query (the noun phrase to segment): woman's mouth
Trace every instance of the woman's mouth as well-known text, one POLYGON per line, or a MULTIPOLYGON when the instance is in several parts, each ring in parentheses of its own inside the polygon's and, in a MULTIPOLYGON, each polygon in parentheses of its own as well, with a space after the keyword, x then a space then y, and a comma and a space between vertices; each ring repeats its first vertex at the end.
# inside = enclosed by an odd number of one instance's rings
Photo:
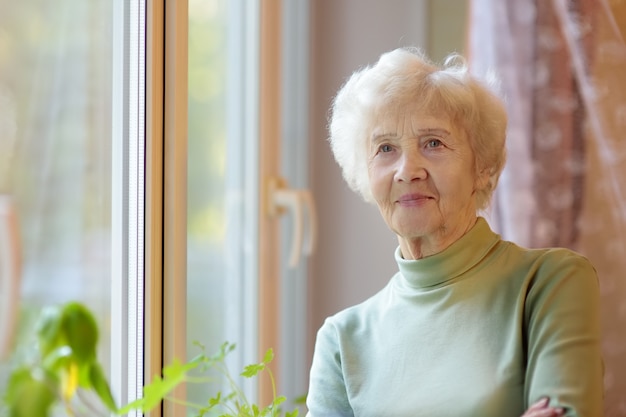
POLYGON ((403 195, 398 198, 397 203, 403 206, 411 206, 420 205, 434 198, 429 195, 420 193, 412 193, 403 195))

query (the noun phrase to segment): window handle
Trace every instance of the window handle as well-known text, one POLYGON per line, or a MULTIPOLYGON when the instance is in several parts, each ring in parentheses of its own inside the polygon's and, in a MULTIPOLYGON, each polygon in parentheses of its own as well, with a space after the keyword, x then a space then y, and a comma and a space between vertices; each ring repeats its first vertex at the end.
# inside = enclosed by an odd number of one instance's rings
POLYGON ((269 182, 268 186, 269 214, 272 216, 280 216, 287 212, 291 212, 293 219, 293 230, 289 260, 289 265, 292 269, 298 265, 302 256, 310 256, 313 252, 315 248, 317 237, 317 218, 312 195, 309 190, 301 189, 293 189, 289 188, 286 181, 282 178, 272 178, 269 182))
POLYGON ((6 358, 11 351, 18 317, 17 313, 19 301, 19 289, 21 262, 20 246, 18 232, 17 215, 13 199, 6 195, 0 195, 0 360, 6 358))

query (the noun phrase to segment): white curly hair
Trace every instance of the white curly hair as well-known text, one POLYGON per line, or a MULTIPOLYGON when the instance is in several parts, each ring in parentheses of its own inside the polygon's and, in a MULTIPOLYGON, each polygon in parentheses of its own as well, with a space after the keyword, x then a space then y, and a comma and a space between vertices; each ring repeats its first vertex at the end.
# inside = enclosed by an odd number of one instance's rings
POLYGON ((497 93, 496 79, 482 80, 470 74, 464 59, 459 55, 450 55, 441 67, 432 63, 421 50, 414 48, 400 48, 381 55, 377 63, 354 72, 338 92, 332 104, 329 123, 329 141, 335 158, 341 168, 348 185, 368 202, 374 202, 370 187, 368 173, 368 157, 369 141, 377 120, 389 111, 400 111, 408 106, 424 111, 443 113, 450 116, 450 120, 466 132, 475 160, 476 174, 487 171, 490 179, 482 189, 475 190, 477 211, 488 207, 506 159, 505 143, 507 123, 507 116, 504 103, 497 93))

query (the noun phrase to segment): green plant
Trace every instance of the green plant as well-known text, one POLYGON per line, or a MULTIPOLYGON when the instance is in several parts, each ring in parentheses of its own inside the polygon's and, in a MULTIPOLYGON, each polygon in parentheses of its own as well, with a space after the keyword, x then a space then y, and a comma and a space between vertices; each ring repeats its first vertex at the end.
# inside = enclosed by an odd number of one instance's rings
POLYGON ((88 399, 76 396, 79 390, 92 391, 109 410, 113 411, 117 409, 102 367, 97 359, 96 351, 98 340, 98 326, 91 312, 80 303, 71 302, 64 305, 45 308, 42 312, 36 326, 36 335, 37 343, 34 356, 18 367, 11 373, 5 395, 10 417, 47 417, 54 405, 61 402, 70 416, 82 415, 84 409, 89 411, 89 415, 93 415, 93 408, 88 399))
MULTIPOLYGON (((227 355, 235 349, 235 345, 225 341, 216 354, 209 356, 204 353, 204 347, 198 344, 203 352, 187 363, 175 362, 163 369, 163 377, 158 377, 150 384, 144 388, 144 397, 128 405, 120 410, 122 414, 134 409, 139 409, 145 412, 153 408, 163 399, 180 402, 174 398, 170 398, 166 395, 180 383, 203 383, 215 381, 207 372, 216 371, 224 380, 228 388, 228 392, 219 391, 204 404, 199 404, 183 402, 186 406, 195 410, 197 417, 212 415, 217 412, 220 417, 273 417, 284 416, 280 407, 287 399, 283 396, 277 396, 274 378, 269 365, 273 358, 273 349, 268 349, 262 362, 246 366, 240 375, 247 378, 257 377, 265 371, 269 376, 273 394, 273 400, 269 405, 262 407, 250 401, 238 384, 226 365, 225 360, 227 355)), ((285 413, 284 417, 294 417, 298 416, 298 409, 285 413)))
POLYGON ((96 354, 98 335, 97 323, 90 311, 80 303, 72 302, 64 305, 44 309, 36 327, 37 347, 35 356, 15 369, 10 376, 7 393, 4 398, 9 410, 9 417, 48 417, 56 404, 62 404, 69 416, 92 416, 102 414, 83 393, 88 392, 95 394, 108 410, 121 415, 133 410, 150 411, 164 400, 182 403, 195 411, 197 417, 209 416, 230 417, 297 417, 298 409, 285 413, 280 408, 287 398, 277 395, 274 377, 269 366, 274 357, 272 349, 268 350, 261 362, 246 366, 240 375, 247 378, 257 377, 262 373, 267 373, 272 387, 273 398, 270 404, 262 407, 249 400, 229 370, 225 362, 227 355, 235 349, 235 345, 226 341, 215 355, 206 355, 204 347, 198 344, 203 353, 185 363, 177 361, 163 368, 161 376, 156 376, 152 382, 144 387, 143 398, 119 408, 116 405, 96 354), (212 383, 223 384, 228 391, 219 391, 204 404, 186 403, 169 395, 179 384, 212 383))

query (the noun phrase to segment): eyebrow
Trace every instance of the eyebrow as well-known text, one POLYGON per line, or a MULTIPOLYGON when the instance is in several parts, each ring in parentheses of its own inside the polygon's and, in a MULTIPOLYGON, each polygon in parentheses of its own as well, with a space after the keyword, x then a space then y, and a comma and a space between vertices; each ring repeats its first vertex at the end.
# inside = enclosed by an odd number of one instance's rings
POLYGON ((397 136, 396 134, 388 133, 382 133, 380 134, 376 134, 372 135, 371 142, 375 143, 381 140, 388 138, 396 138, 397 136))
MULTIPOLYGON (((438 134, 441 136, 447 136, 451 134, 448 130, 441 128, 425 128, 423 129, 417 129, 417 135, 420 136, 426 134, 434 134, 432 133, 438 134)), ((378 134, 374 134, 372 137, 372 142, 375 143, 383 139, 388 138, 398 138, 397 134, 393 133, 382 133, 378 134)))

